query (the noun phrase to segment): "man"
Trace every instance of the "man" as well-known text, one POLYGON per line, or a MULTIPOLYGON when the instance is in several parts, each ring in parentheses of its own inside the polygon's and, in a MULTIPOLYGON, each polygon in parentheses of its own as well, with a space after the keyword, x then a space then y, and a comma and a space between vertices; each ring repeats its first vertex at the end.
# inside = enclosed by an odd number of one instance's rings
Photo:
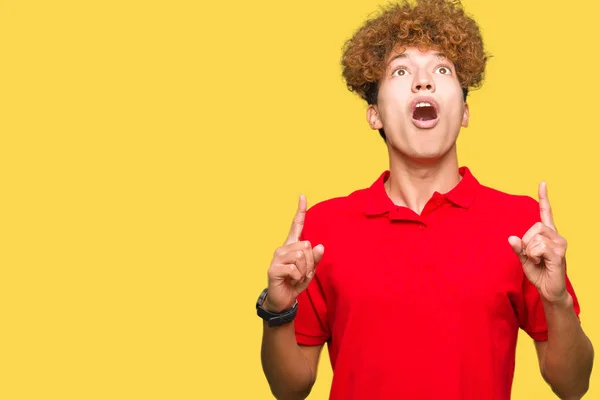
POLYGON ((578 300, 566 273, 566 242, 554 225, 546 184, 539 184, 539 202, 527 196, 510 195, 481 185, 467 167, 458 166, 456 140, 461 128, 468 126, 469 110, 465 100, 469 89, 481 84, 487 58, 477 26, 456 1, 422 0, 412 7, 408 2, 385 8, 381 15, 367 22, 347 43, 342 63, 348 87, 368 102, 367 122, 383 136, 389 155, 389 167, 371 187, 355 191, 347 196, 324 201, 307 210, 306 199, 302 196, 286 243, 276 251, 268 272, 268 286, 257 301, 258 314, 263 318, 262 366, 273 393, 279 399, 304 399, 316 380, 320 351, 327 342, 334 375, 330 399, 384 399, 505 400, 510 398, 518 330, 523 328, 534 340, 542 376, 561 399, 579 399, 587 392, 593 361, 593 346, 580 326, 578 300))

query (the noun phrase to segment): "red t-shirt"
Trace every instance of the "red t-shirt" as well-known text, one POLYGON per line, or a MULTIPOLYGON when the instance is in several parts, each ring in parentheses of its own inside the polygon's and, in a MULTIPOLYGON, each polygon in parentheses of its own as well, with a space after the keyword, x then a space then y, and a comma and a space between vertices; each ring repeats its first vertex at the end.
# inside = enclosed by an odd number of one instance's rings
MULTIPOLYGON (((309 288, 298 297, 299 308, 295 323, 297 342, 303 345, 319 345, 327 343, 333 372, 330 400, 366 399, 505 400, 510 399, 519 327, 536 340, 547 340, 547 329, 543 307, 537 290, 525 277, 519 260, 508 242, 510 235, 523 236, 528 229, 540 220, 539 203, 531 197, 506 194, 480 184, 465 166, 459 170, 463 179, 447 194, 434 193, 419 216, 408 208, 395 206, 386 194, 383 184, 389 175, 387 171, 369 188, 356 191, 348 196, 323 201, 308 209, 302 239, 311 241, 311 245, 324 244, 325 252, 309 288)), ((573 297, 575 311, 579 316, 579 304, 567 277, 567 288, 573 297)))

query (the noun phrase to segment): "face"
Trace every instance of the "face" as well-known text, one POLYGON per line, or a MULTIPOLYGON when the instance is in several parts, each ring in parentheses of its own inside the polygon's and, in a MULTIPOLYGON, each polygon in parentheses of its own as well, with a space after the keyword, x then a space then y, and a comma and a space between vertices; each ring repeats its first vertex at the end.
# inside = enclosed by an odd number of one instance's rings
POLYGON ((408 47, 403 53, 393 53, 389 58, 385 72, 379 83, 378 104, 369 106, 366 118, 373 129, 384 129, 388 146, 405 157, 416 160, 433 160, 441 158, 453 149, 461 126, 467 127, 469 118, 468 106, 464 102, 463 94, 453 63, 434 50, 423 52, 415 48, 408 47))

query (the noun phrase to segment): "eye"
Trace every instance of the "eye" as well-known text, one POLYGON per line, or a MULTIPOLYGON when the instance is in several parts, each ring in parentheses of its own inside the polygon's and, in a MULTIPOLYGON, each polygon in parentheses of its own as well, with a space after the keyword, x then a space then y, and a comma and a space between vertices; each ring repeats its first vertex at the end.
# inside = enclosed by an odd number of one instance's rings
POLYGON ((392 76, 403 76, 409 73, 408 72, 405 67, 399 67, 393 71, 392 76))
POLYGON ((441 66, 436 69, 436 72, 445 75, 451 75, 452 73, 451 69, 449 67, 443 66, 441 66))

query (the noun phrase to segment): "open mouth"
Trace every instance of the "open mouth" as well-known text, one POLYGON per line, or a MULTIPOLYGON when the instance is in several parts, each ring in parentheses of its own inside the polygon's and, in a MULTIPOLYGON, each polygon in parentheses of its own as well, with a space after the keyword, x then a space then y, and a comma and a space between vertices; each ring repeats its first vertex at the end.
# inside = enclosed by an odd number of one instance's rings
POLYGON ((438 120, 438 107, 436 103, 432 100, 426 100, 422 99, 424 100, 419 100, 413 103, 412 112, 412 116, 413 124, 420 128, 432 128, 437 124, 438 120))
POLYGON ((437 118, 437 111, 431 103, 427 102, 418 102, 413 112, 413 119, 420 121, 426 121, 433 120, 437 118))

